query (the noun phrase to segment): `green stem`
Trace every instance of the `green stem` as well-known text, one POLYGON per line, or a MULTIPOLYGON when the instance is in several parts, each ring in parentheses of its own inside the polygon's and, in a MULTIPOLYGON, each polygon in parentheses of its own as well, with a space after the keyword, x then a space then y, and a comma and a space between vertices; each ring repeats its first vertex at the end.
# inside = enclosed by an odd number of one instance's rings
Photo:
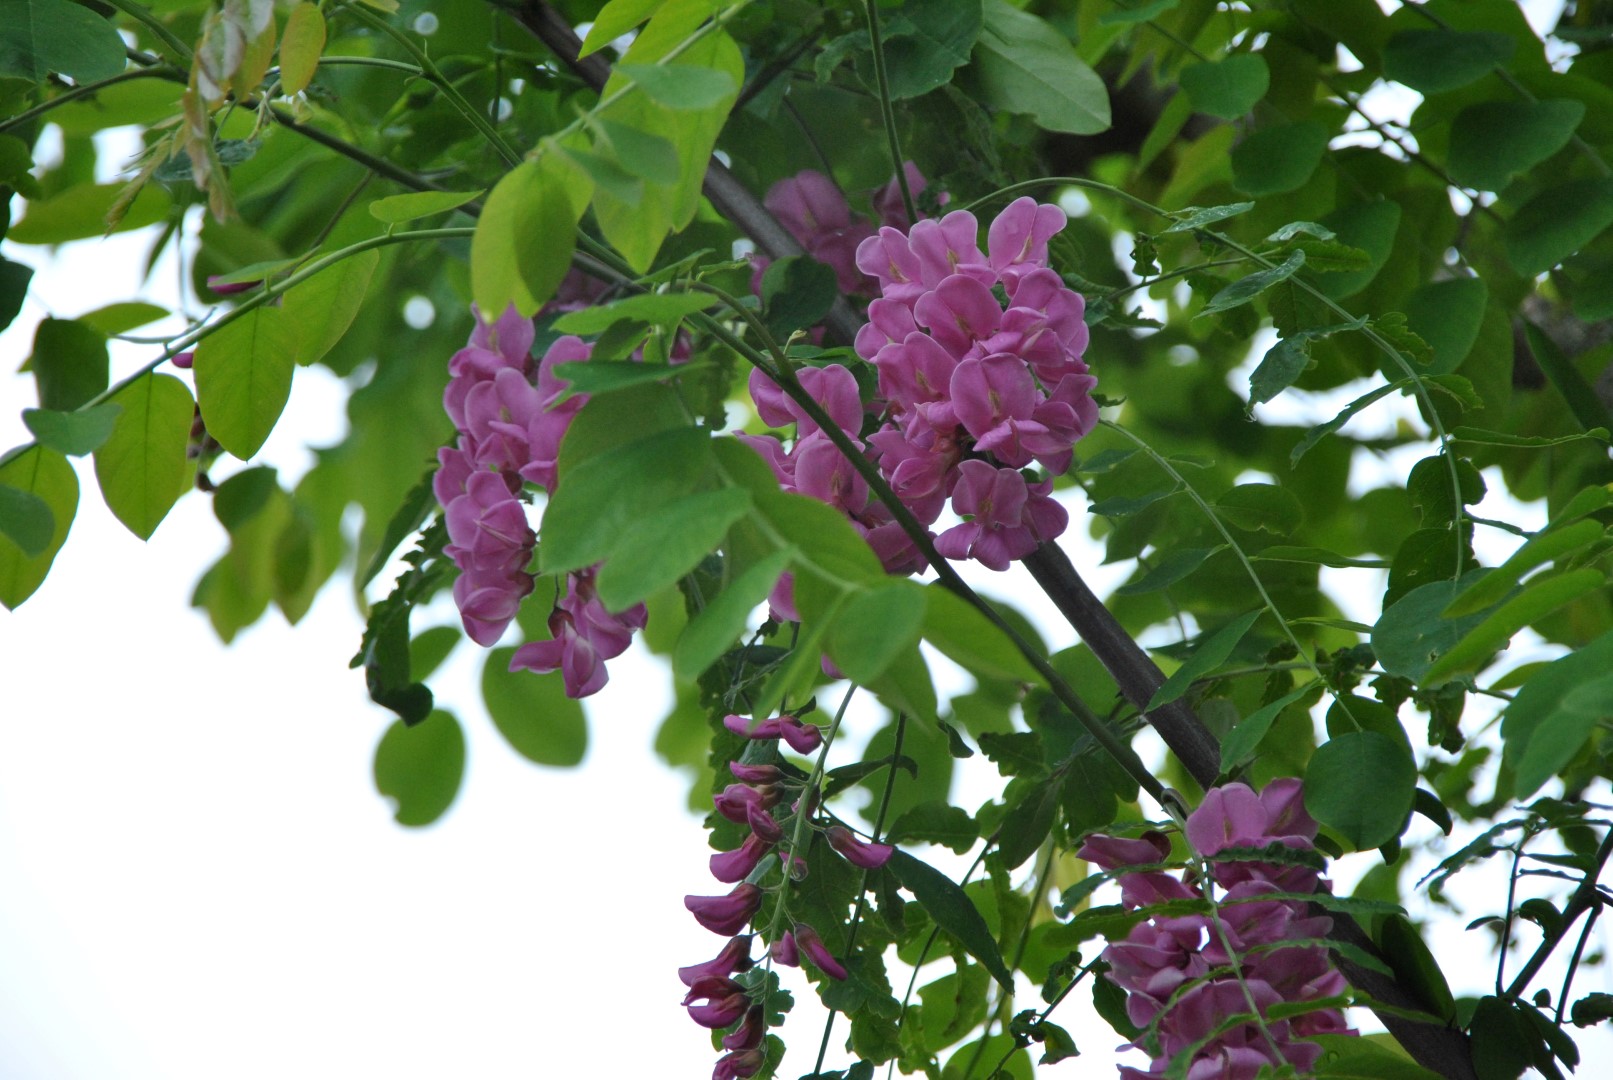
POLYGON ((0 121, 0 133, 22 126, 56 108, 82 98, 91 96, 106 88, 120 83, 147 78, 162 78, 182 84, 186 81, 184 73, 176 68, 163 65, 155 67, 131 69, 105 79, 76 86, 60 93, 48 100, 23 112, 0 121))
POLYGON ((503 138, 485 116, 468 102, 442 73, 427 53, 404 32, 393 26, 389 22, 353 3, 343 8, 347 13, 374 29, 392 38, 414 58, 426 78, 435 84, 453 107, 461 113, 483 137, 504 159, 507 165, 513 167, 521 163, 522 157, 503 138))
POLYGON ((469 238, 475 230, 470 227, 456 227, 394 233, 370 238, 338 250, 311 263, 279 282, 265 285, 261 290, 248 296, 214 322, 196 327, 174 339, 159 357, 79 406, 80 411, 104 402, 124 388, 153 371, 159 366, 219 330, 322 271, 349 257, 373 249, 406 242, 455 238, 469 238))
MULTIPOLYGON (((871 835, 874 842, 880 842, 899 769, 897 765, 904 741, 907 718, 903 712, 896 715, 896 726, 887 777, 871 835)), ((861 921, 866 909, 866 898, 870 871, 865 869, 861 877, 857 905, 850 924, 845 950, 848 960, 854 949, 861 921)), ((826 1020, 813 1073, 821 1074, 837 1012, 831 1007, 826 1020)))
POLYGON ((192 48, 180 39, 147 8, 130 0, 106 0, 111 5, 147 27, 174 55, 187 64, 191 61, 193 54, 192 48))
POLYGON ((864 0, 864 12, 868 29, 882 116, 894 171, 909 222, 917 222, 919 218, 907 180, 904 165, 905 161, 900 144, 891 97, 875 0, 864 0))

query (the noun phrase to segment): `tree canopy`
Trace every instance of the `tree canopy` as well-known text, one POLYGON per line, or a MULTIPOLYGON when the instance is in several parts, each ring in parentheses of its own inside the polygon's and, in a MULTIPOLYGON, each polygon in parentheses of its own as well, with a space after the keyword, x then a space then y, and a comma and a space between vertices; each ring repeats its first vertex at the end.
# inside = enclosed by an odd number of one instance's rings
POLYGON ((677 702, 656 739, 712 826, 714 895, 687 898, 692 917, 729 942, 683 974, 691 1019, 715 1032, 716 1076, 868 1077, 885 1064, 934 1077, 1028 1076, 1077 1052, 1054 1012, 1076 991, 1153 1063, 1124 1076, 1559 1077, 1579 1062, 1572 1030, 1613 1016, 1607 995, 1573 990, 1605 892, 1613 599, 1607 587, 1613 502, 1613 22, 1601 5, 1568 2, 1539 30, 1512 0, 1431 0, 1386 12, 1371 0, 498 0, 431 5, 414 0, 0 0, 0 330, 22 309, 33 251, 140 228, 184 259, 192 295, 181 312, 127 300, 39 323, 28 360, 30 442, 0 457, 0 602, 15 609, 44 585, 91 479, 117 520, 153 543, 178 498, 209 498, 229 546, 190 597, 226 642, 273 610, 294 624, 332 580, 349 587, 369 620, 351 662, 395 721, 376 748, 375 782, 410 827, 447 813, 462 783, 465 737, 429 680, 451 650, 484 648, 483 703, 516 752, 545 765, 576 765, 589 737, 582 705, 629 647, 665 655, 677 702), (1493 994, 1456 998, 1404 906, 1490 858, 1509 862, 1512 887, 1481 914, 1498 960, 1493 994), (292 484, 255 461, 302 371, 317 365, 347 381, 349 432, 292 484), (768 1034, 805 982, 845 1018, 840 1066, 768 1034), (979 591, 971 565, 1023 565, 1081 642, 1052 652, 1020 599, 979 591), (1068 531, 1096 536, 1126 582, 1098 597, 1058 542, 1068 531), (861 757, 833 753, 851 694, 871 694, 888 717, 861 757), (979 754, 996 764, 1002 790, 980 807, 952 798, 953 762, 979 754), (144 149, 113 183, 97 181, 102 131, 134 126, 144 149), (1374 863, 1352 895, 1336 895, 1319 874, 1345 858, 1374 863), (1357 1039, 1342 1009, 1371 1008, 1393 1040, 1357 1039), (143 344, 150 362, 113 378, 112 339, 143 344), (451 593, 460 625, 420 626, 415 612, 451 593), (965 692, 937 693, 940 664, 968 673, 965 692), (935 867, 941 847, 972 860, 962 878, 935 867), (139 333, 177 313, 182 331, 139 333))

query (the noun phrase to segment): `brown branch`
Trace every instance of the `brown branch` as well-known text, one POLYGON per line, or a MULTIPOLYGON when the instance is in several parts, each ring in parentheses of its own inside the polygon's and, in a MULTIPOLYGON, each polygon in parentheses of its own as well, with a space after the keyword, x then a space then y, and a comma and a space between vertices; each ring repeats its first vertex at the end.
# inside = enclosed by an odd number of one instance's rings
MULTIPOLYGON (((760 253, 773 260, 806 254, 803 248, 756 196, 741 184, 721 162, 713 158, 708 165, 702 189, 715 208, 753 241, 760 253)), ((599 52, 579 59, 581 42, 568 22, 545 0, 524 0, 507 9, 519 23, 547 46, 557 58, 597 92, 603 88, 610 74, 610 65, 599 52)), ((824 322, 830 338, 841 344, 851 344, 862 322, 843 297, 836 300, 824 322)))
POLYGON ((1145 707, 1166 679, 1158 667, 1085 584, 1060 546, 1049 541, 1023 560, 1036 582, 1049 597, 1117 683, 1124 697, 1140 711, 1203 788, 1212 787, 1220 773, 1220 753, 1217 741, 1188 705, 1179 700, 1147 713, 1145 707))

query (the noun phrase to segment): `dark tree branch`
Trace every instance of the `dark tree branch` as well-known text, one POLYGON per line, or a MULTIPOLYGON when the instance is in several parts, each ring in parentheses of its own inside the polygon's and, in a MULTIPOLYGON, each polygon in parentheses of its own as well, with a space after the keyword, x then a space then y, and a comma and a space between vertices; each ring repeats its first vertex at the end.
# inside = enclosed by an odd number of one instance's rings
POLYGON ((1023 560, 1035 580, 1115 680, 1123 695, 1145 716, 1199 784, 1208 790, 1220 774, 1220 754, 1218 742, 1191 709, 1181 699, 1148 713, 1144 709, 1166 677, 1083 581, 1060 546, 1049 541, 1023 560))
MULTIPOLYGON (((756 245, 758 251, 773 260, 805 254, 804 249, 768 209, 715 158, 709 162, 703 186, 704 193, 721 214, 738 226, 756 245)), ((603 89, 611 68, 599 52, 579 59, 581 42, 568 22, 545 0, 524 0, 507 8, 510 14, 554 53, 557 58, 595 90, 603 89)), ((850 344, 855 337, 861 321, 843 297, 836 300, 824 322, 830 338, 839 343, 850 344)))
MULTIPOLYGON (((1165 679, 1161 671, 1083 581, 1061 548, 1049 541, 1024 560, 1033 577, 1112 676, 1127 699, 1141 712, 1165 679)), ((1469 1041, 1461 1030, 1411 1020, 1387 1010, 1376 1014, 1386 1027, 1419 1063, 1451 1080, 1476 1080, 1469 1041)), ((1201 786, 1212 787, 1220 772, 1218 742, 1186 703, 1179 700, 1144 715, 1201 786)), ((1427 1007, 1393 978, 1336 955, 1339 967, 1351 984, 1374 1000, 1403 1010, 1423 1010, 1427 1007)), ((1331 938, 1378 956, 1381 951, 1352 917, 1313 906, 1312 913, 1333 919, 1331 938)))

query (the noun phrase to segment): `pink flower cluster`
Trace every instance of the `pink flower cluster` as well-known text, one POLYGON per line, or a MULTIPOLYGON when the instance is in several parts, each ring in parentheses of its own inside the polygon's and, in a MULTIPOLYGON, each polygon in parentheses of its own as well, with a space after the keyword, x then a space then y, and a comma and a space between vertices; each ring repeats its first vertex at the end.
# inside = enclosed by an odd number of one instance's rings
MULTIPOLYGON (((1128 992, 1127 1011, 1133 1023, 1151 1030, 1158 1049, 1148 1072, 1122 1065, 1121 1080, 1146 1080, 1163 1075, 1174 1057, 1192 1048, 1187 1080, 1253 1080, 1263 1069, 1288 1063, 1305 1072, 1314 1066, 1322 1051, 1308 1036, 1353 1033, 1338 1008, 1320 1008, 1283 1020, 1264 1019, 1277 1003, 1318 1001, 1341 994, 1347 985, 1319 941, 1331 927, 1330 917, 1309 915, 1305 902, 1270 897, 1274 894, 1315 892, 1322 882, 1309 866, 1214 858, 1229 848, 1266 848, 1273 844, 1310 851, 1318 827, 1303 808, 1300 780, 1280 778, 1258 794, 1242 783, 1212 789, 1186 822, 1187 842, 1198 855, 1210 861, 1211 879, 1191 885, 1160 869, 1121 874, 1122 905, 1136 911, 1172 901, 1205 899, 1210 888, 1221 888, 1216 913, 1150 917, 1101 954, 1111 967, 1108 978, 1128 992), (1228 1017, 1251 1011, 1251 1001, 1263 1019, 1214 1033, 1228 1017)), ((1107 870, 1158 863, 1169 859, 1170 842, 1162 833, 1151 833, 1137 839, 1091 836, 1077 855, 1107 870)))
MULTIPOLYGON (((874 283, 857 265, 858 246, 876 233, 873 223, 864 216, 853 213, 843 193, 831 178, 815 170, 805 170, 771 185, 763 203, 813 258, 834 270, 840 290, 847 295, 876 295, 874 283)), ((872 196, 873 207, 885 226, 905 229, 910 226, 897 182, 894 178, 872 196)), ((926 180, 911 160, 903 165, 910 192, 915 198, 926 189, 926 180)), ((760 277, 770 260, 756 256, 752 291, 759 292, 760 277)))
POLYGON ((856 352, 877 367, 886 423, 869 437, 883 474, 921 522, 934 523, 948 500, 965 522, 940 534, 936 548, 949 559, 973 558, 998 571, 1064 531, 1068 514, 1051 497, 1051 478, 1031 484, 1019 471, 1035 463, 1054 476, 1069 469, 1073 444, 1097 424, 1097 406, 1090 393, 1096 383, 1081 358, 1088 341, 1083 301, 1048 265, 1048 242, 1067 222, 1061 209, 1023 197, 1006 207, 988 227, 986 253, 978 248, 978 222, 967 210, 917 222, 907 234, 887 226, 858 246, 857 266, 879 281, 883 295, 869 305, 869 323, 857 334, 856 352))
MULTIPOLYGON (((683 1003, 696 1023, 714 1030, 739 1025, 720 1040, 727 1053, 717 1062, 712 1080, 733 1080, 754 1075, 764 1063, 765 1017, 762 1002, 753 1002, 745 985, 732 977, 754 966, 750 953, 752 935, 744 932, 762 905, 763 890, 747 879, 783 839, 783 830, 770 811, 784 798, 783 772, 775 765, 733 762, 728 766, 736 781, 713 798, 716 811, 730 821, 748 826, 750 834, 738 848, 711 856, 710 869, 717 881, 736 884, 726 895, 685 897, 685 905, 702 927, 731 939, 713 960, 679 969, 679 977, 688 989, 683 1003)), ((783 741, 799 753, 810 753, 823 743, 820 729, 788 715, 757 722, 731 714, 723 722, 730 732, 755 740, 783 741)), ((847 971, 809 924, 797 922, 769 947, 775 962, 798 967, 803 953, 828 977, 846 979, 847 971)), ((865 842, 843 827, 827 829, 828 843, 852 864, 869 868, 881 867, 894 854, 891 846, 865 842)), ((794 877, 805 874, 805 863, 792 852, 787 857, 794 877)))
MULTIPOLYGON (((557 482, 558 449, 572 419, 587 401, 581 394, 561 401, 567 386, 554 372, 556 364, 588 360, 592 347, 574 337, 559 338, 535 364, 530 356, 534 325, 511 308, 490 325, 479 318, 469 343, 451 358, 444 405, 459 434, 455 446, 439 449, 439 468, 433 479, 434 494, 444 509, 450 543, 444 550, 461 570, 453 591, 468 636, 488 648, 498 641, 535 583, 527 569, 536 540, 521 495, 525 483, 552 492, 557 482)), ((512 670, 561 671, 570 697, 583 697, 598 691, 608 679, 603 662, 622 653, 647 617, 642 604, 618 615, 606 611, 594 592, 592 569, 569 575, 548 624, 554 640, 523 645, 512 659, 512 670)))

